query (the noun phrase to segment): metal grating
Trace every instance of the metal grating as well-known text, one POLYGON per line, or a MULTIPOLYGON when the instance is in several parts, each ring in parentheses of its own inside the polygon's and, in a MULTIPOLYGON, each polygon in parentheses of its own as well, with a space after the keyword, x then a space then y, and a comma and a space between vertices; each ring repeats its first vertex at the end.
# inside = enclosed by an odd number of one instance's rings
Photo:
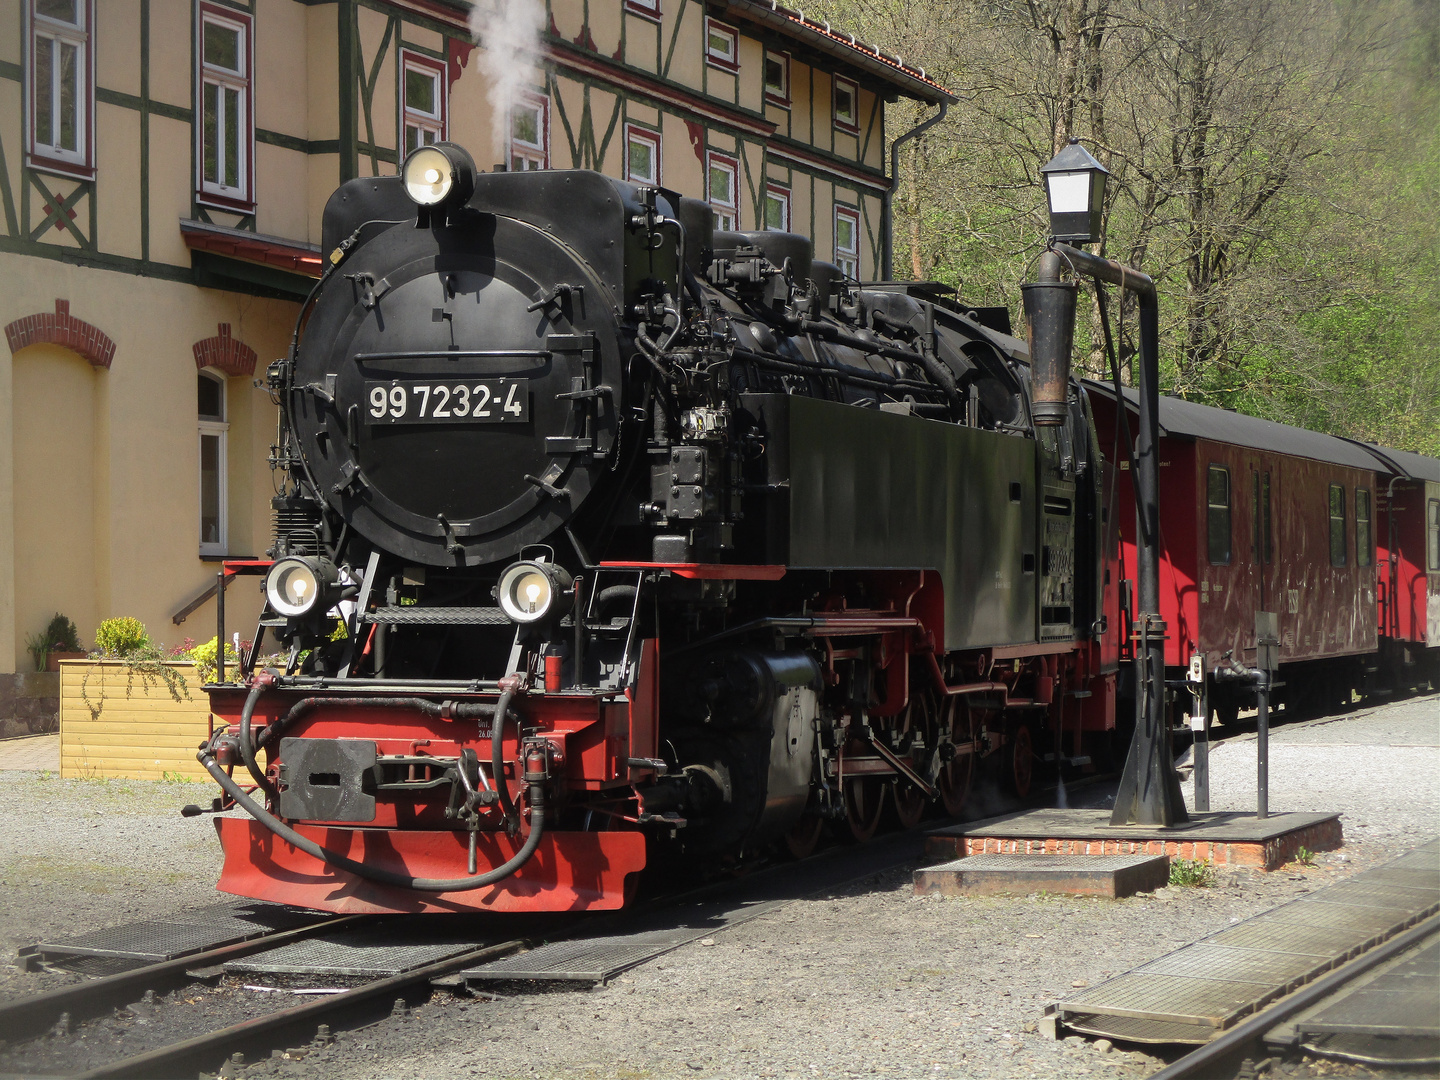
POLYGON ((1325 960, 1318 957, 1248 948, 1207 944, 1193 944, 1136 969, 1140 973, 1252 983, 1266 983, 1287 986, 1311 974, 1319 967, 1327 966, 1325 960))
POLYGON ((463 977, 480 980, 554 980, 604 982, 621 972, 671 951, 711 932, 690 928, 677 928, 627 935, 610 936, 551 943, 530 951, 501 959, 462 972, 463 977))
POLYGON ((47 962, 82 956, 123 958, 146 962, 159 962, 320 920, 325 917, 319 913, 248 901, 217 904, 179 912, 165 920, 152 920, 98 930, 61 941, 41 943, 37 948, 47 962))
POLYGON ((1428 944, 1409 954, 1407 959, 1350 988, 1296 1022, 1296 1030, 1304 1038, 1310 1035, 1331 1034, 1410 1036, 1440 1039, 1440 947, 1440 941, 1432 938, 1428 944))
POLYGON ((377 932, 372 930, 308 939, 228 962, 224 966, 226 971, 272 974, 385 977, 398 974, 483 946, 483 942, 472 940, 453 940, 441 941, 377 932))
POLYGON ((1288 923, 1271 920, 1249 920, 1205 939, 1205 944, 1269 951, 1282 954, 1297 954, 1320 958, 1335 956, 1338 950, 1343 954, 1371 939, 1374 935, 1370 930, 1339 927, 1320 927, 1299 923, 1288 923))
POLYGON ((1204 1044, 1214 1035, 1211 1028, 1188 1024, 1121 1016, 1081 1013, 1064 1017, 1064 1024, 1067 1029, 1083 1033, 1141 1043, 1162 1044, 1177 1043, 1204 1044))
POLYGON ((1297 923, 1314 927, 1329 927, 1357 931, 1365 931, 1372 935, 1385 933, 1404 919, 1404 914, 1393 909, 1360 906, 1325 902, 1324 894, 1317 894, 1315 899, 1291 902, 1260 917, 1278 922, 1297 923))
POLYGON ((1177 977, 1129 972, 1062 1002, 1058 1006, 1061 1012, 1106 1012, 1116 1015, 1194 1024, 1218 1028, 1279 992, 1278 988, 1259 983, 1177 977))
POLYGON ((1414 867, 1407 868, 1391 864, 1369 871, 1365 878, 1378 884, 1427 889, 1440 893, 1440 870, 1414 867))
POLYGON ((1346 881, 1324 888, 1309 896, 1300 898, 1299 903, 1318 901, 1329 903, 1391 909, 1407 912, 1418 913, 1440 901, 1440 888, 1415 888, 1362 881, 1346 881))

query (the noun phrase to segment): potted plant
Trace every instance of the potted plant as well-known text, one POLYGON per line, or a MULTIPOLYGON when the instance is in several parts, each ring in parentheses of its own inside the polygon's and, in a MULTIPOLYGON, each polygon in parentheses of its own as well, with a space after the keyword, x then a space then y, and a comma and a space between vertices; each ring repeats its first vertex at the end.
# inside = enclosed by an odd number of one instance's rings
POLYGON ((80 643, 77 628, 71 619, 57 612, 42 633, 27 636, 26 647, 33 657, 37 671, 59 672, 59 661, 67 659, 83 659, 88 655, 80 643))

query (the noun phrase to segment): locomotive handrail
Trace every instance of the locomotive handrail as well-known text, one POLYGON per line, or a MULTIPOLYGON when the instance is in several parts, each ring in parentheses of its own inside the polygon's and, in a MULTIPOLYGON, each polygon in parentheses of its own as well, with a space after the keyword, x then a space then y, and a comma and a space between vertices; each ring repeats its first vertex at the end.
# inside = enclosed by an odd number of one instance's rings
POLYGON ((385 360, 426 359, 465 359, 499 357, 519 357, 549 359, 555 354, 550 350, 533 350, 513 349, 511 350, 438 350, 402 351, 371 353, 358 353, 353 356, 353 360, 358 363, 385 360))

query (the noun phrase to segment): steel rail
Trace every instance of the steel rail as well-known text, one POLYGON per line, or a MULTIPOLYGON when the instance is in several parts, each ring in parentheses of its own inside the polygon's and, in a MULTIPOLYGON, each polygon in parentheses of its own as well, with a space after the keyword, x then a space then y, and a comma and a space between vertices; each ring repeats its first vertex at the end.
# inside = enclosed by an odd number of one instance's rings
POLYGON ((301 1042, 310 1041, 323 1017, 333 1013, 345 1013, 350 1021, 361 1008, 390 1003, 391 996, 456 970, 514 952, 528 944, 528 939, 515 939, 485 946, 393 976, 386 977, 353 989, 245 1021, 78 1074, 78 1080, 133 1077, 148 1080, 194 1077, 198 1072, 217 1067, 234 1052, 253 1048, 258 1041, 273 1044, 293 1038, 297 1029, 306 1033, 301 1042))
POLYGON ((50 1028, 67 1012, 73 1022, 137 1000, 145 990, 162 990, 196 980, 187 974, 189 970, 212 966, 324 932, 352 928, 379 917, 370 913, 318 920, 305 926, 264 934, 257 937, 75 985, 59 988, 36 996, 0 1006, 0 1031, 12 1032, 12 1037, 22 1032, 37 1035, 50 1028))
POLYGON ((1181 1080, 1220 1075, 1215 1069, 1227 1060, 1241 1053, 1272 1027, 1334 993, 1362 974, 1401 953, 1440 929, 1440 914, 1432 916, 1393 937, 1228 1030, 1224 1034, 1152 1075, 1148 1080, 1181 1080))

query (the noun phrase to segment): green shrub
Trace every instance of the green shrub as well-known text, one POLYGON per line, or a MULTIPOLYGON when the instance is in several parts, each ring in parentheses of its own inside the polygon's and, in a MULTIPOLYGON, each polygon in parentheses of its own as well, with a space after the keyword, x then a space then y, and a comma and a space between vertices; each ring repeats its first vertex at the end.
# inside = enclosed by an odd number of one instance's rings
POLYGON ((133 617, 123 616, 104 620, 96 630, 96 645, 106 659, 124 659, 154 647, 143 623, 133 617))
POLYGON ((1181 858, 1172 858, 1170 865, 1169 884, 1184 887, 1211 887, 1215 880, 1214 868, 1209 860, 1189 860, 1181 858))
POLYGON ((48 625, 45 632, 51 651, 81 652, 85 649, 80 642, 78 629, 71 619, 57 612, 48 625))
MULTIPOLYGON (((191 647, 185 655, 195 666, 202 683, 210 683, 217 675, 217 639, 213 636, 209 641, 191 647)), ((225 658, 227 665, 238 664, 238 658, 232 645, 227 641, 225 648, 225 658)))

